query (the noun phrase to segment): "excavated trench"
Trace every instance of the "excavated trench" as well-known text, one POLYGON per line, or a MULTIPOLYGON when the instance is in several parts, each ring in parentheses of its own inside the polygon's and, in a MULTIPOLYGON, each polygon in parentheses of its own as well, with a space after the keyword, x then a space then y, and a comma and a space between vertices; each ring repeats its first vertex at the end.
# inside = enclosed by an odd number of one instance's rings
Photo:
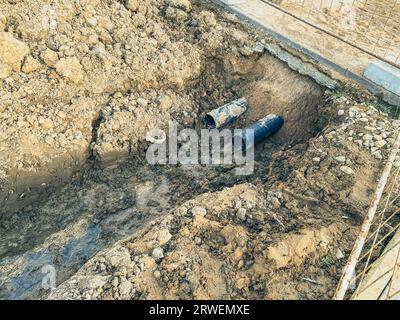
MULTIPOLYGON (((245 115, 232 124, 231 128, 242 128, 271 113, 279 114, 285 118, 285 124, 279 133, 256 147, 254 175, 246 176, 236 176, 232 166, 211 167, 207 166, 186 167, 177 165, 151 166, 146 163, 144 155, 148 143, 144 142, 123 161, 104 167, 94 158, 90 158, 87 163, 68 185, 56 188, 48 194, 40 194, 39 198, 13 213, 8 219, 0 219, 0 298, 22 299, 40 297, 44 292, 41 286, 43 265, 54 265, 57 270, 57 283, 61 283, 72 275, 93 255, 123 238, 134 233, 151 220, 199 194, 223 189, 241 182, 252 182, 261 181, 266 184, 285 180, 292 168, 282 166, 276 154, 283 155, 288 148, 300 154, 306 149, 307 141, 321 130, 329 117, 329 109, 325 102, 323 89, 309 79, 294 72, 281 62, 268 55, 246 57, 229 55, 219 59, 210 59, 204 62, 202 76, 187 86, 187 93, 198 106, 197 118, 192 120, 192 128, 202 129, 202 118, 206 112, 222 104, 243 96, 249 101, 249 108, 245 115)), ((100 116, 93 131, 95 136, 102 120, 100 116)))

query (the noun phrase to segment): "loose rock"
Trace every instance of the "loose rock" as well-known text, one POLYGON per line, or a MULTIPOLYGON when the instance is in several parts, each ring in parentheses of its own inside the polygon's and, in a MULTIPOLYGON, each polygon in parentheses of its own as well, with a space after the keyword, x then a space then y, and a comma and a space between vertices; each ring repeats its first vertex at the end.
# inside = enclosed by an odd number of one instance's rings
POLYGON ((50 67, 55 67, 56 63, 57 63, 59 58, 58 55, 55 51, 48 49, 47 49, 41 53, 40 57, 45 64, 50 67))
POLYGON ((28 46, 23 42, 13 37, 13 35, 7 32, 0 32, 0 61, 9 66, 12 70, 17 72, 21 70, 22 63, 24 59, 28 54, 30 50, 28 46))
POLYGON ((162 248, 160 247, 155 248, 152 252, 152 256, 155 260, 159 260, 163 258, 164 257, 164 253, 162 248))
POLYGON ((353 169, 349 168, 351 167, 346 166, 342 166, 341 165, 340 170, 343 172, 349 175, 353 175, 354 173, 353 169))
POLYGON ((65 79, 72 82, 77 83, 81 82, 83 79, 83 70, 82 66, 77 58, 73 57, 71 58, 65 58, 61 59, 56 63, 55 67, 58 73, 65 79))

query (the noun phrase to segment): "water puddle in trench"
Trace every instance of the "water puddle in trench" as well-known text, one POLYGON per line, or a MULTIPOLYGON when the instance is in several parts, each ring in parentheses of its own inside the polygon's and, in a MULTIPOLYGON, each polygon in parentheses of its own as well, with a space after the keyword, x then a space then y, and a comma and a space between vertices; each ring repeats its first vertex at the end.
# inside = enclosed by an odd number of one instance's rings
POLYGON ((163 167, 152 167, 130 162, 102 170, 89 170, 88 174, 50 197, 45 203, 22 210, 8 220, 1 222, 2 236, 0 240, 0 299, 27 299, 40 297, 43 292, 42 281, 46 274, 41 272, 44 266, 55 266, 57 283, 61 283, 72 275, 91 257, 101 250, 110 246, 117 241, 132 234, 158 215, 204 192, 216 190, 243 181, 247 181, 245 177, 234 176, 231 169, 197 167, 195 171, 191 168, 163 167))

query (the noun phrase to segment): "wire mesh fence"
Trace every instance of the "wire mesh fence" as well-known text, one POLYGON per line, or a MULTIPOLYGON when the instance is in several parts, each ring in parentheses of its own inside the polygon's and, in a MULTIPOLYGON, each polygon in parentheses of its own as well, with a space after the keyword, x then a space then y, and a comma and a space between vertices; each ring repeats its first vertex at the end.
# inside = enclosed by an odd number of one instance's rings
POLYGON ((312 23, 322 29, 334 34, 347 42, 352 44, 376 55, 382 60, 389 62, 394 65, 400 67, 400 0, 270 0, 263 0, 263 2, 272 3, 276 5, 297 17, 312 23))
MULTIPOLYGON (((378 185, 377 190, 344 271, 335 296, 336 299, 400 299, 400 167, 393 166, 389 159, 378 185)), ((395 66, 400 67, 400 0, 275 0, 272 4, 297 18, 350 44, 374 56, 395 66)), ((400 152, 400 133, 392 152, 392 161, 400 152)))
POLYGON ((355 299, 362 299, 365 297, 373 297, 377 299, 389 299, 400 298, 400 290, 399 286, 400 272, 399 266, 400 262, 400 236, 397 235, 400 225, 400 211, 399 207, 400 195, 400 167, 394 170, 386 189, 386 195, 381 201, 379 210, 376 215, 369 235, 356 269, 356 273, 352 280, 352 287, 354 288, 352 296, 355 299))
POLYGON ((360 234, 356 241, 352 252, 344 269, 342 277, 335 294, 335 299, 388 300, 400 300, 400 166, 396 166, 394 160, 400 152, 400 132, 393 148, 391 155, 379 182, 375 196, 370 206, 368 213, 362 226, 360 234))

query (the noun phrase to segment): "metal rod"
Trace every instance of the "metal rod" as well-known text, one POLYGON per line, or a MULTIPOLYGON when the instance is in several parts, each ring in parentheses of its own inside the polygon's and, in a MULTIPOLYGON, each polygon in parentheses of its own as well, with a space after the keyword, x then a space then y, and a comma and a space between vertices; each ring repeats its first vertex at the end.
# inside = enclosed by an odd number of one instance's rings
POLYGON ((394 267, 394 266, 390 268, 390 269, 386 271, 382 274, 369 283, 364 287, 359 290, 360 291, 356 293, 351 297, 355 298, 356 296, 356 294, 360 294, 364 292, 379 281, 380 280, 391 273, 393 271, 394 267))
MULTIPOLYGON (((386 28, 391 16, 394 11, 391 9, 394 9, 397 4, 398 0, 395 0, 394 5, 393 3, 393 8, 392 6, 389 14, 387 17, 387 20, 385 21, 384 26, 382 30, 383 31, 385 31, 386 28)), ((378 37, 376 42, 372 50, 373 51, 375 52, 375 48, 376 48, 380 40, 380 38, 378 37)))
MULTIPOLYGON (((379 257, 380 260, 382 258, 389 253, 392 249, 391 249, 384 251, 379 257)), ((362 275, 362 273, 360 273, 356 275, 352 280, 354 282, 356 282, 362 275)), ((366 272, 367 271, 368 271, 372 268, 373 264, 372 264, 368 265, 366 272)), ((399 241, 395 244, 396 247, 399 243, 400 245, 400 241, 399 241)), ((394 231, 396 231, 395 229, 394 231)))
POLYGON ((374 197, 370 205, 367 215, 361 227, 360 233, 356 241, 347 263, 343 271, 343 273, 336 291, 333 298, 335 300, 343 300, 350 284, 359 258, 362 252, 367 237, 380 201, 382 196, 395 160, 397 154, 400 148, 400 131, 399 133, 381 177, 376 189, 374 197))
POLYGON ((395 281, 396 271, 397 273, 398 267, 398 263, 400 255, 400 248, 399 246, 398 250, 394 267, 391 279, 388 290, 388 298, 389 300, 391 289, 392 289, 393 281, 395 281))
MULTIPOLYGON (((399 223, 391 230, 382 238, 375 244, 375 247, 379 246, 382 243, 393 233, 400 227, 400 223, 399 223)), ((365 253, 360 259, 359 257, 359 261, 361 261, 365 258, 367 257, 368 253, 365 253)))
MULTIPOLYGON (((391 217, 385 221, 384 222, 385 214, 385 213, 388 207, 390 200, 391 196, 396 185, 396 181, 398 176, 399 171, 398 170, 396 176, 395 174, 394 182, 390 188, 390 191, 387 197, 384 208, 381 215, 377 217, 376 216, 376 220, 379 220, 379 222, 377 230, 376 230, 373 242, 369 251, 368 257, 358 286, 355 292, 355 296, 356 295, 361 286, 361 285, 366 274, 366 270, 372 257, 372 255, 377 244, 376 244, 378 239, 379 233, 383 225, 390 221, 391 217)), ((392 231, 394 230, 396 229, 392 229, 392 231)), ((368 240, 367 238, 366 243, 368 240)))
POLYGON ((398 294, 400 293, 400 290, 396 291, 395 293, 388 298, 390 299, 394 297, 398 294))
MULTIPOLYGON (((400 209, 399 209, 396 211, 387 218, 382 224, 383 225, 389 224, 387 223, 396 215, 400 212, 400 209)), ((369 242, 378 232, 379 234, 380 229, 378 229, 374 231, 366 240, 366 242, 369 242)), ((376 218, 379 218, 384 215, 381 215, 376 218)))

